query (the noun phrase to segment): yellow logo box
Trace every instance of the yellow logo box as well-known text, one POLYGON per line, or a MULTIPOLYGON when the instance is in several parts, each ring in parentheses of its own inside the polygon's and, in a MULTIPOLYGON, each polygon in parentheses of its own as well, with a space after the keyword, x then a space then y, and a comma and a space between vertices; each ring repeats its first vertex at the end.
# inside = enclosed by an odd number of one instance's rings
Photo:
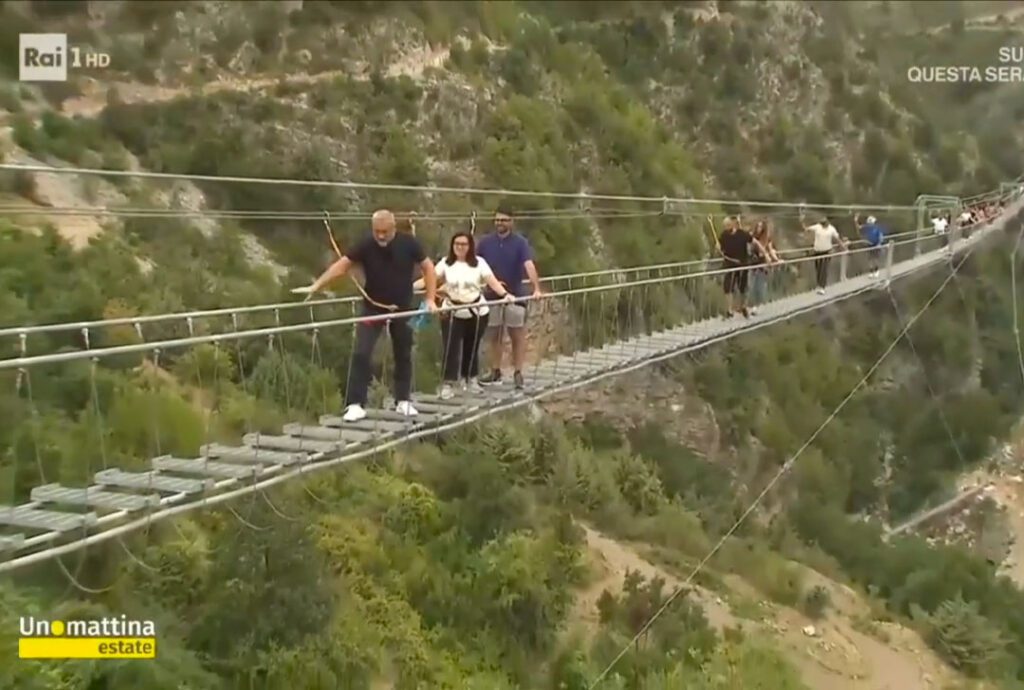
POLYGON ((152 659, 156 657, 156 637, 122 638, 73 638, 51 637, 21 637, 19 641, 19 658, 24 659, 152 659))

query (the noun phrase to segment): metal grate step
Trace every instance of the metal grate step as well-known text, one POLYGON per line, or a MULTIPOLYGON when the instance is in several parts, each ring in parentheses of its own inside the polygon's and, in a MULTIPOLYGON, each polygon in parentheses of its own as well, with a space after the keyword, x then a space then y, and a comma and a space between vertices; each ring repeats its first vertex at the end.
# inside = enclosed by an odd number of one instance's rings
POLYGON ((9 551, 17 551, 23 544, 26 538, 21 534, 15 534, 11 535, 0 535, 0 554, 9 551))
POLYGON ((342 417, 325 415, 319 418, 320 425, 324 427, 338 428, 344 430, 350 429, 374 433, 381 433, 391 431, 405 431, 417 424, 418 416, 410 418, 405 422, 365 419, 355 422, 344 421, 342 417))
MULTIPOLYGON (((388 409, 366 408, 367 416, 366 420, 379 420, 397 422, 404 422, 410 419, 394 410, 395 404, 389 404, 388 409)), ((431 424, 439 422, 446 418, 451 416, 451 413, 438 412, 421 409, 414 403, 419 413, 416 417, 412 418, 415 423, 420 425, 431 424)))
POLYGON ((70 513, 44 510, 26 506, 17 507, 5 506, 0 506, 0 524, 33 529, 62 532, 68 532, 95 525, 98 519, 95 513, 70 513))
POLYGON ((301 425, 297 423, 285 424, 283 429, 284 433, 290 436, 299 436, 323 441, 344 442, 351 444, 356 444, 365 442, 380 436, 365 430, 352 429, 348 428, 342 429, 330 427, 301 425))
POLYGON ((437 394, 423 394, 413 400, 413 404, 419 412, 432 408, 445 408, 451 410, 455 414, 463 414, 480 409, 489 405, 494 398, 472 397, 464 396, 443 401, 437 394))
POLYGON ((231 447, 214 443, 201 446, 200 451, 202 456, 230 462, 250 463, 268 465, 294 465, 308 461, 308 455, 304 453, 299 453, 267 450, 258 448, 244 447, 231 447))
POLYGON ((202 459, 184 459, 167 456, 161 456, 152 459, 151 464, 154 470, 161 471, 168 471, 214 478, 238 479, 255 478, 264 473, 264 468, 257 465, 247 465, 215 462, 202 459))
POLYGON ((279 436, 257 433, 251 433, 243 436, 243 443, 249 446, 273 450, 290 451, 306 453, 314 453, 331 454, 342 451, 348 443, 341 442, 329 442, 291 436, 279 436))
POLYGON ((94 486, 87 488, 71 488, 63 487, 57 484, 49 484, 32 489, 31 496, 32 501, 41 503, 47 502, 107 509, 121 511, 135 511, 157 507, 161 498, 157 494, 143 495, 117 493, 106 491, 101 486, 94 486))
POLYGON ((171 477, 150 472, 140 473, 129 473, 115 468, 96 472, 95 481, 99 484, 128 488, 154 490, 174 494, 180 493, 189 494, 200 493, 214 488, 214 483, 212 479, 191 479, 171 477))
MULTIPOLYGON (((421 416, 425 413, 437 416, 443 421, 448 421, 464 413, 468 410, 465 403, 460 404, 457 400, 430 402, 426 400, 423 394, 414 397, 413 404, 421 416)), ((390 408, 393 409, 395 405, 394 400, 388 399, 385 404, 390 408)))

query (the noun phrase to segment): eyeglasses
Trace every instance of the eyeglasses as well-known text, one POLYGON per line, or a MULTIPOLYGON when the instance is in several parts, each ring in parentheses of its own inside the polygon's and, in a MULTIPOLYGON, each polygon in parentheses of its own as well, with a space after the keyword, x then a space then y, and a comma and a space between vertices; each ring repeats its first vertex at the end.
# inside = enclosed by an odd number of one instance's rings
POLYGON ((468 247, 470 243, 463 241, 461 242, 455 242, 454 241, 453 246, 458 247, 468 247))

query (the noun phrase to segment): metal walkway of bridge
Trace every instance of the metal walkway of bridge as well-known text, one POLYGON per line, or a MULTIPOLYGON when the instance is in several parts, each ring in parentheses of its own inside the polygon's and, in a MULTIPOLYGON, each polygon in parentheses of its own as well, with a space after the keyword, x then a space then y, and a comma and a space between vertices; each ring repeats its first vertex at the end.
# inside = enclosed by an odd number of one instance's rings
POLYGON ((96 473, 91 488, 70 488, 51 483, 31 490, 31 502, 20 506, 0 506, 0 524, 7 532, 0 536, 0 572, 28 565, 139 529, 157 520, 222 503, 315 471, 360 459, 420 438, 451 430, 540 399, 658 362, 827 307, 848 298, 885 288, 886 279, 894 282, 933 267, 951 265, 952 260, 1003 229, 1021 211, 1021 201, 1009 206, 1004 216, 954 244, 951 253, 941 246, 895 263, 891 244, 881 278, 866 273, 832 284, 822 296, 811 290, 768 302, 753 317, 708 318, 647 335, 547 360, 537 366, 523 391, 516 391, 507 383, 486 388, 484 393, 443 400, 435 395, 413 395, 420 414, 410 420, 388 410, 368 409, 368 418, 354 423, 343 422, 339 416, 321 416, 318 425, 287 424, 278 435, 247 434, 241 446, 204 445, 199 459, 165 456, 151 458, 149 472, 128 472, 112 467, 96 473))

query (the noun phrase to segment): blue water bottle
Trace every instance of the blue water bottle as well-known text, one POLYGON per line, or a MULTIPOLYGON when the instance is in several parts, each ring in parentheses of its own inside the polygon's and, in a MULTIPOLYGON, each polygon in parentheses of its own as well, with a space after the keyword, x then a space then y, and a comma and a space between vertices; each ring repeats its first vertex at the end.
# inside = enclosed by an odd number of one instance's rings
POLYGON ((410 325, 413 330, 421 330, 430 322, 430 314, 428 310, 426 300, 420 302, 421 303, 417 314, 410 318, 410 325))

